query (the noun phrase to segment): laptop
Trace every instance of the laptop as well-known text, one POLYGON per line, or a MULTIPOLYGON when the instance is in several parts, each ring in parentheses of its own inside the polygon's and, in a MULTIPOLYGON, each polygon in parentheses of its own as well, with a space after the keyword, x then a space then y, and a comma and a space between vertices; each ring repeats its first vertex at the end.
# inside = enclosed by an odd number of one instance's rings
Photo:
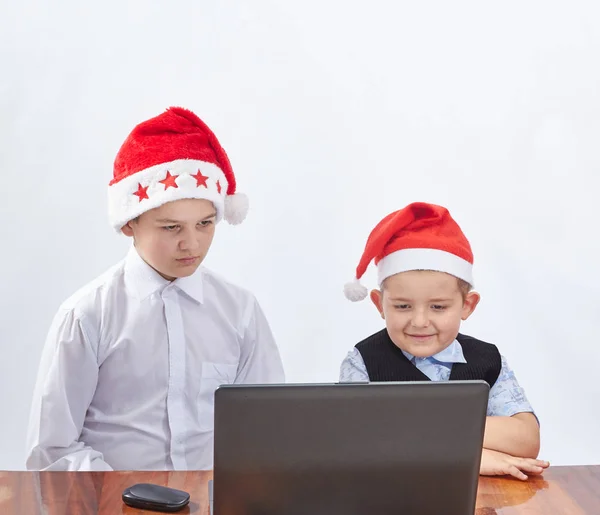
POLYGON ((214 480, 211 486, 211 511, 216 515, 463 515, 474 514, 484 431, 489 387, 484 381, 454 381, 450 382, 411 382, 261 385, 223 385, 215 391, 214 480))

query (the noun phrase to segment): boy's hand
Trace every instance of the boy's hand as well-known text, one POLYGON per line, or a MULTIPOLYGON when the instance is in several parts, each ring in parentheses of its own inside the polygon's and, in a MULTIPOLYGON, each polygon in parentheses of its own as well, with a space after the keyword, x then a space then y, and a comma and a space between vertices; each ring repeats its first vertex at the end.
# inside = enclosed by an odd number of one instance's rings
POLYGON ((529 477, 523 472, 539 475, 549 466, 549 462, 530 458, 524 458, 516 457, 496 451, 483 448, 480 469, 480 475, 511 475, 518 479, 525 480, 529 477))

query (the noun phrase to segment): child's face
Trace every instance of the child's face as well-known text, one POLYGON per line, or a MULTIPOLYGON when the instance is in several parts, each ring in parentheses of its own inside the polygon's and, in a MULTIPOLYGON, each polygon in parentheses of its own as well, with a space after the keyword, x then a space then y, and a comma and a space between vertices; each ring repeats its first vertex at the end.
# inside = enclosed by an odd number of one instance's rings
POLYGON ((470 291, 464 298, 459 288, 457 278, 442 272, 430 271, 409 271, 397 274, 386 279, 382 291, 375 290, 371 291, 371 299, 385 320, 389 336, 397 347, 417 357, 429 357, 448 347, 455 339, 459 331, 461 320, 466 320, 474 310, 479 300, 479 294, 470 291))
POLYGON ((134 238, 136 248, 141 257, 164 278, 171 280, 193 274, 204 259, 210 247, 214 235, 216 211, 212 202, 204 199, 182 199, 167 203, 144 213, 135 220, 131 221, 122 228, 122 232, 126 235, 134 238))

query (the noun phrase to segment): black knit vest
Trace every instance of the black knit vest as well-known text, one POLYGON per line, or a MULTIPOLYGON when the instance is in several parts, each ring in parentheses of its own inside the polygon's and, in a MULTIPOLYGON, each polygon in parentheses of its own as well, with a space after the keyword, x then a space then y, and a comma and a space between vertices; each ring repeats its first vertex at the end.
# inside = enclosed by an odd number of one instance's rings
MULTIPOLYGON (((391 340, 386 328, 360 342, 356 346, 362 357, 366 367, 370 381, 375 382, 398 381, 426 381, 430 379, 416 367, 391 340)), ((457 339, 461 346, 467 363, 453 363, 449 380, 485 380, 492 387, 495 383, 501 371, 501 356, 495 345, 481 341, 469 336, 458 334, 457 339)))

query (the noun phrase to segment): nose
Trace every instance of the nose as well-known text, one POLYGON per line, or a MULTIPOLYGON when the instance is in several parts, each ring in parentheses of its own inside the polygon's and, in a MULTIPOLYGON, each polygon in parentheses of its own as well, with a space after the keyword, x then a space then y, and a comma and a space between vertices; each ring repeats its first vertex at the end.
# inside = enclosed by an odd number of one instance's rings
POLYGON ((428 314, 426 309, 418 309, 413 312, 413 316, 411 322, 414 327, 421 328, 426 328, 429 324, 429 319, 428 314))
POLYGON ((181 238, 179 241, 179 249, 183 251, 188 251, 192 252, 198 249, 200 246, 198 235, 191 231, 186 230, 181 234, 181 238))

